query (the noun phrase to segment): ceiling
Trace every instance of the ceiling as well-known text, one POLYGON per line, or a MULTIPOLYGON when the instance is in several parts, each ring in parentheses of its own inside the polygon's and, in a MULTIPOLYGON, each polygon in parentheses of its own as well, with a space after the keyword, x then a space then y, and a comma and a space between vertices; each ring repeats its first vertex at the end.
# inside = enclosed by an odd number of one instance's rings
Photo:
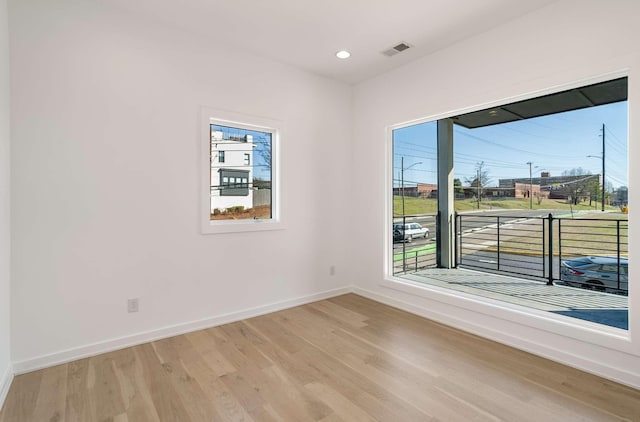
POLYGON ((495 27, 551 3, 555 0, 356 0, 211 0, 106 0, 109 4, 126 11, 209 38, 214 42, 286 63, 311 72, 352 84, 357 83, 495 27), (392 57, 385 56, 381 52, 395 46, 401 41, 409 44, 413 47, 392 57), (352 53, 351 59, 338 60, 334 53, 344 48, 352 53))
POLYGON ((624 77, 617 79, 569 90, 482 110, 452 117, 455 123, 468 128, 475 128, 537 117, 611 103, 627 100, 628 78, 624 77))

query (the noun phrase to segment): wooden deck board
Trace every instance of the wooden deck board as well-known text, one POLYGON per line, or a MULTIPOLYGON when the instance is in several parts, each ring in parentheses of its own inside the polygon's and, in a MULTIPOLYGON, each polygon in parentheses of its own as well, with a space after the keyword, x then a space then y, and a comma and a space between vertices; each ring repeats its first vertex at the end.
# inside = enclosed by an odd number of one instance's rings
POLYGON ((546 311, 563 311, 575 309, 607 309, 624 310, 628 309, 628 297, 624 296, 559 285, 548 286, 542 282, 524 279, 513 276, 501 275, 458 269, 441 269, 433 268, 401 276, 400 278, 445 288, 462 292, 546 311))

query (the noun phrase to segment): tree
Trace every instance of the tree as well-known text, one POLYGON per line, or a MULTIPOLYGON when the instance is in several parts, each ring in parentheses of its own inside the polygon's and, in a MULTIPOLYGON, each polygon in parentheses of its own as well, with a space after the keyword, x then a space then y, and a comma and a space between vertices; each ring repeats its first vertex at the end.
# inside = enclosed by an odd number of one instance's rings
POLYGON ((459 195, 464 195, 464 190, 462 186, 462 182, 459 178, 455 178, 453 182, 454 188, 454 193, 456 196, 459 195))
POLYGON ((605 197, 606 203, 611 204, 612 202, 613 193, 615 192, 615 188, 612 182, 606 180, 605 185, 605 197))
POLYGON ((270 189, 271 187, 271 182, 258 177, 254 177, 253 180, 253 187, 257 189, 270 189))
POLYGON ((263 161, 263 164, 266 168, 271 169, 272 163, 272 153, 271 148, 260 148, 255 151, 259 154, 263 161))
POLYGON ((580 167, 562 172, 562 176, 567 176, 573 179, 563 183, 564 188, 570 196, 573 204, 576 205, 584 199, 589 198, 599 193, 599 179, 598 175, 592 175, 580 167))
POLYGON ((272 166, 272 150, 271 139, 268 139, 263 136, 259 136, 254 139, 254 141, 257 145, 255 151, 258 156, 262 158, 262 165, 267 169, 271 170, 272 166))
POLYGON ((478 204, 478 209, 483 193, 483 188, 487 186, 490 182, 489 175, 489 171, 486 169, 484 161, 476 163, 475 169, 475 173, 474 177, 465 178, 465 183, 474 188, 476 188, 476 193, 478 204))

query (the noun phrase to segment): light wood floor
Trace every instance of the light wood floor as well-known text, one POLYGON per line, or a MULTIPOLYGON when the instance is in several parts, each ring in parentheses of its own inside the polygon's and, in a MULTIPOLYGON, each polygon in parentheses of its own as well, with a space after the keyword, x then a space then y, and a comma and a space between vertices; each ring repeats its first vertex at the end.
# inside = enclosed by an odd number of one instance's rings
POLYGON ((640 391, 629 388, 429 321, 351 294, 267 315, 121 350, 18 376, 14 380, 0 417, 0 422, 43 421, 112 421, 116 422, 177 421, 367 421, 371 420, 410 421, 640 421, 640 391))

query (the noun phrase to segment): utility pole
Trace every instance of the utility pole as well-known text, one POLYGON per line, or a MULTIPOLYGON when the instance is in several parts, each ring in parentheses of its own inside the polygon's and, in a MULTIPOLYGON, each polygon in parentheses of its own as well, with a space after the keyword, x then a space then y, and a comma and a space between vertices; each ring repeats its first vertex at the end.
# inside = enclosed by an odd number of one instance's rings
POLYGON ((406 272, 406 244, 405 232, 406 228, 405 205, 404 179, 404 156, 401 156, 401 185, 402 219, 402 228, 401 232, 402 238, 402 262, 403 272, 406 272))
POLYGON ((529 165, 530 179, 529 187, 530 187, 529 191, 530 205, 530 209, 532 209, 532 162, 525 163, 529 165))
POLYGON ((400 175, 401 183, 400 187, 401 191, 402 209, 402 215, 404 219, 405 213, 405 196, 404 175, 404 171, 409 169, 417 165, 424 164, 421 162, 417 162, 412 164, 405 168, 404 165, 404 156, 401 156, 401 164, 400 175))
POLYGON ((405 206, 405 202, 404 181, 404 156, 402 156, 401 159, 401 196, 402 206, 403 226, 403 236, 404 234, 404 226, 405 206))
POLYGON ((402 208, 402 243, 403 265, 403 271, 406 272, 406 243, 405 234, 406 226, 405 203, 405 196, 404 175, 404 171, 409 169, 414 166, 422 164, 422 162, 417 162, 412 164, 405 168, 404 163, 404 156, 401 156, 401 165, 400 174, 401 184, 400 188, 402 192, 401 194, 402 208))
POLYGON ((602 129, 602 200, 601 209, 603 213, 605 210, 605 125, 603 122, 602 129))
POLYGON ((477 207, 479 210, 480 206, 480 200, 481 190, 480 185, 481 187, 480 175, 481 173, 479 167, 477 170, 477 181, 476 179, 477 185, 477 207))

